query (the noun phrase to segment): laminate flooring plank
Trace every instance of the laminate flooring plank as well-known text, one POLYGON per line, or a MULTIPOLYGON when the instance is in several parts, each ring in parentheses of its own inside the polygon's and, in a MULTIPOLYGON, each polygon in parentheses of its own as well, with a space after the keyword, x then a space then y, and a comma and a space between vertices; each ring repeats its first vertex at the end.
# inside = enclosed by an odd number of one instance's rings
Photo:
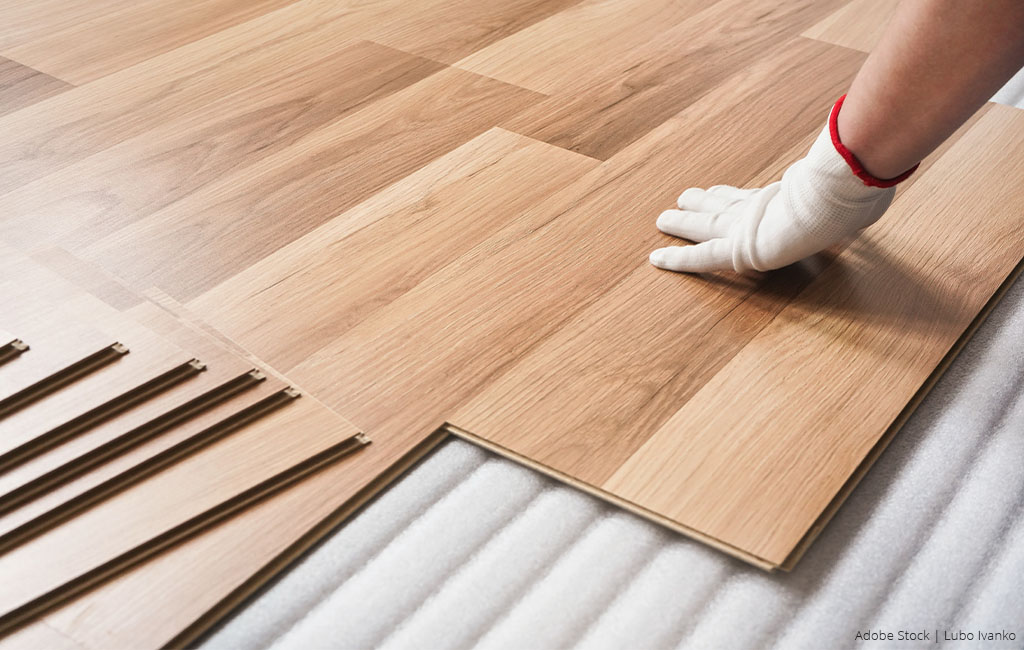
POLYGON ((866 231, 721 370, 670 418, 602 487, 617 495, 781 565, 1001 284, 1021 261, 1024 227, 1013 198, 1024 180, 1024 112, 994 105, 897 203, 880 223, 866 231), (1000 182, 983 186, 951 185, 947 179, 960 177, 969 170, 983 169, 1000 182))
POLYGON ((29 106, 40 100, 56 95, 71 87, 66 83, 11 60, 0 57, 0 116, 29 106))
POLYGON ((247 508, 268 498, 342 458, 362 449, 368 442, 362 434, 356 434, 286 468, 205 511, 182 522, 78 577, 57 590, 33 601, 15 611, 5 620, 0 623, 10 629, 14 629, 36 618, 41 614, 82 594, 129 568, 161 553, 219 523, 227 521, 247 508))
MULTIPOLYGON (((2 54, 75 85, 85 84, 96 79, 289 4, 293 0, 195 0, 187 3, 167 2, 163 0, 141 0, 123 4, 112 11, 98 11, 92 16, 59 29, 37 34, 35 38, 2 50, 2 54)), ((87 5, 86 1, 72 1, 71 5, 87 5)))
POLYGON ((34 0, 28 3, 21 0, 1 0, 0 5, 0 51, 44 37, 74 25, 89 21, 119 10, 134 3, 134 0, 34 0))
MULTIPOLYGON (((290 376, 378 437, 431 430, 533 348, 629 274, 664 238, 652 225, 657 214, 672 202, 681 188, 730 180, 742 185, 752 179, 790 142, 799 141, 820 126, 823 114, 863 56, 804 39, 712 93, 573 184, 523 213, 506 227, 368 317, 288 372, 290 376), (738 109, 755 98, 779 106, 778 117, 743 115, 738 109), (678 151, 706 151, 701 160, 681 158, 678 151), (754 137, 768 132, 778 137, 771 141, 754 137), (777 83, 781 79, 792 79, 792 86, 777 83)), ((257 330, 244 343, 258 354, 273 337, 270 325, 257 330)), ((229 328, 232 314, 224 313, 219 322, 229 328)))
POLYGON ((79 14, 78 20, 51 17, 47 12, 0 7, 0 21, 7 15, 19 22, 8 29, 9 35, 0 30, 0 52, 79 85, 200 40, 219 37, 238 28, 258 30, 274 23, 277 27, 303 21, 329 26, 339 39, 370 38, 418 54, 449 63, 574 3, 579 0, 518 0, 502 2, 495 0, 430 0, 413 3, 391 1, 331 3, 307 0, 262 0, 253 3, 236 0, 205 0, 184 5, 159 0, 130 3, 106 1, 90 12, 86 2, 70 2, 66 12, 79 14), (39 29, 40 22, 49 28, 39 29))
MULTIPOLYGON (((0 509, 7 510, 8 495, 39 481, 42 477, 59 473, 65 481, 76 460, 109 445, 129 432, 143 429, 165 414, 188 403, 212 391, 216 395, 220 394, 219 388, 247 374, 252 368, 251 364, 201 336, 181 335, 182 326, 169 314, 152 304, 145 303, 127 313, 142 324, 204 362, 207 370, 194 377, 137 406, 91 428, 87 432, 18 465, 0 473, 0 509)), ((267 390, 274 390, 282 388, 281 382, 269 382, 274 385, 267 390)), ((245 386, 239 386, 238 391, 245 391, 245 386)), ((211 423, 219 417, 214 415, 211 423)))
POLYGON ((40 622, 21 629, 9 636, 0 640, 0 648, 16 648, 20 650, 83 650, 82 646, 75 640, 44 623, 40 622))
POLYGON ((0 293, 3 297, 4 311, 0 318, 9 331, 18 331, 17 337, 31 347, 31 353, 21 355, 4 364, 0 373, 0 399, 6 399, 89 356, 116 343, 116 339, 84 322, 71 318, 67 311, 56 304, 41 300, 20 283, 0 282, 0 293), (54 328, 54 323, 61 323, 61 329, 54 328))
MULTIPOLYGON (((572 479, 573 483, 600 486, 683 404, 692 397, 834 260, 847 242, 775 273, 746 276, 695 276, 653 272, 646 260, 638 261, 631 273, 552 335, 521 356, 515 364, 449 418, 449 423, 510 453, 572 479)), ((777 180, 786 168, 805 154, 817 133, 813 132, 762 170, 749 184, 759 186, 777 180)), ((956 133, 900 189, 901 195, 916 183, 990 109, 989 104, 956 133)), ((655 246, 678 244, 679 240, 663 235, 655 246)), ((851 66, 844 73, 851 76, 857 70, 851 66)))
MULTIPOLYGON (((651 41, 660 41, 661 35, 704 9, 708 3, 695 0, 584 0, 579 3, 515 33, 458 61, 458 67, 542 93, 552 94, 572 88, 585 87, 596 81, 610 78, 630 67, 629 54, 636 48, 651 41)), ((671 47, 671 43, 663 43, 663 47, 671 47)))
MULTIPOLYGON (((41 451, 60 431, 60 436, 75 435, 63 430, 62 425, 101 407, 114 414, 121 407, 116 402, 141 385, 189 362, 192 356, 154 335, 145 328, 126 320, 103 328, 130 350, 116 362, 109 364, 21 409, 9 414, 0 421, 0 467, 7 468, 41 451)), ((62 328, 62 321, 53 321, 48 325, 59 333, 62 328)), ((89 311, 94 305, 94 301, 86 299, 81 311, 89 311)), ((180 376, 177 381, 187 381, 194 373, 180 376)), ((74 307, 76 303, 64 303, 63 308, 74 307)), ((160 389, 161 391, 177 382, 173 382, 160 389)))
MULTIPOLYGON (((837 3, 808 0, 788 0, 767 5, 740 0, 720 0, 693 14, 656 37, 642 42, 620 57, 608 59, 602 54, 590 61, 585 75, 595 78, 582 89, 572 84, 567 92, 564 86, 550 98, 523 111, 501 125, 506 128, 580 153, 604 160, 639 138, 769 52, 791 40, 803 29, 831 11, 837 3)), ((575 31, 566 38, 576 39, 575 31)))
MULTIPOLYGON (((129 289, 106 272, 98 265, 81 260, 63 248, 57 247, 34 248, 26 254, 31 261, 79 289, 95 297, 115 309, 121 311, 128 310, 145 302, 145 298, 129 289)), ((56 225, 54 220, 51 224, 56 225)))
POLYGON ((19 647, 21 639, 33 634, 32 630, 42 624, 71 638, 83 648, 97 650, 114 647, 185 645, 331 529, 372 496, 384 484, 424 454, 443 438, 431 437, 410 452, 394 440, 375 441, 353 458, 345 458, 274 497, 250 508, 233 518, 126 572, 1 641, 0 647, 19 647), (146 603, 160 616, 138 616, 138 602, 146 603))
POLYGON ((452 65, 470 54, 577 4, 581 0, 478 0, 472 1, 430 0, 418 3, 415 12, 404 7, 389 20, 378 21, 364 28, 366 37, 378 42, 421 56, 452 65))
MULTIPOLYGON (((285 149, 313 132, 442 69, 439 64, 370 42, 359 42, 346 46, 322 39, 294 39, 268 46, 282 56, 267 59, 264 53, 241 53, 230 74, 212 76, 224 79, 230 92, 211 89, 212 98, 192 112, 173 111, 145 131, 0 197, 0 209, 9 215, 2 228, 8 239, 22 247, 56 243, 72 249, 92 243, 199 190, 210 183, 285 149), (251 76, 247 85, 238 84, 235 75, 251 76), (292 49, 303 52, 300 59, 292 49)), ((182 95, 181 102, 187 105, 190 96, 182 95)), ((147 113, 146 106, 135 112, 147 113)))
MULTIPOLYGON (((60 524, 100 498, 117 490, 121 479, 131 476, 132 471, 178 445, 182 445, 246 409, 255 408, 265 400, 272 399, 288 386, 274 380, 259 382, 250 389, 191 418, 159 430, 158 435, 143 437, 138 444, 126 447, 97 464, 72 465, 67 473, 46 488, 14 503, 11 509, 6 501, 0 515, 0 553, 30 537, 60 524)), ((130 436, 134 431, 124 432, 130 436)))
POLYGON ((277 381, 266 382, 266 376, 254 370, 235 376, 187 400, 154 400, 163 410, 135 427, 111 426, 118 423, 118 418, 27 461, 0 474, 0 538, 28 522, 38 518, 103 482, 141 463, 236 412, 283 388, 277 381))
MULTIPOLYGON (((282 70, 294 72, 362 40, 377 40, 401 47, 407 40, 411 49, 422 49, 438 58, 459 58, 507 33, 527 17, 558 9, 564 3, 521 0, 510 3, 493 0, 434 0, 412 3, 395 0, 379 0, 361 3, 328 3, 321 0, 297 0, 277 10, 217 32, 104 77, 33 106, 30 114, 0 118, 0 130, 6 134, 0 145, 0 195, 163 124, 171 116, 182 121, 219 98, 258 84, 265 78, 281 78, 282 70), (461 10, 471 17, 464 21, 454 20, 461 10), (434 21, 441 14, 452 17, 452 21, 434 21)), ((346 84, 335 77, 324 82, 329 84, 346 84)))
POLYGON ((299 398, 156 473, 102 501, 71 519, 0 556, 0 622, 9 623, 19 608, 54 593, 67 583, 258 484, 263 481, 359 433, 332 412, 313 400, 304 402, 299 398))
MULTIPOLYGON (((295 74, 316 61, 330 57, 356 42, 350 32, 337 30, 340 22, 327 20, 338 12, 341 5, 297 3, 259 19, 249 21, 33 105, 31 111, 21 111, 0 118, 0 128, 6 136, 0 144, 0 193, 6 192, 165 124, 169 119, 188 120, 194 116, 201 123, 211 119, 208 106, 241 91, 257 93, 263 79, 281 81, 285 70, 295 74)), ((265 91, 273 97, 272 86, 265 91)), ((333 83, 347 84, 334 78, 333 83)))
POLYGON ((852 0, 841 8, 807 30, 802 34, 806 37, 869 53, 877 44, 900 3, 889 0, 852 0))
POLYGON ((135 287, 158 286, 179 300, 192 298, 491 127, 496 122, 536 100, 537 94, 460 70, 446 69, 318 130, 286 148, 218 181, 82 250, 82 255, 103 265, 135 287))
POLYGON ((597 161, 499 129, 492 129, 385 189, 233 277, 189 304, 191 310, 204 314, 210 323, 243 345, 260 340, 259 354, 275 367, 286 371, 433 273, 519 218, 520 214, 597 166, 597 161), (270 315, 282 309, 302 315, 286 320, 270 315))

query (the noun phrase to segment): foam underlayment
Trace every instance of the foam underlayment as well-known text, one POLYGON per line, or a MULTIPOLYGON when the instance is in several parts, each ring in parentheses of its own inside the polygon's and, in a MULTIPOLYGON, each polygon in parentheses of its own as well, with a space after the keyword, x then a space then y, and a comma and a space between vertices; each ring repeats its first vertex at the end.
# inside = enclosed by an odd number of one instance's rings
MULTIPOLYGON (((792 573, 768 574, 455 438, 443 444, 201 642, 203 648, 635 648, 866 648, 935 647, 935 633, 971 632, 976 640, 949 644, 958 648, 1024 648, 1024 282, 1017 282, 984 323, 792 573), (930 643, 858 642, 858 631, 928 630, 930 643), (979 642, 978 631, 1013 631, 1016 642, 979 642)), ((995 97, 1001 102, 1023 105, 1024 72, 995 97)))

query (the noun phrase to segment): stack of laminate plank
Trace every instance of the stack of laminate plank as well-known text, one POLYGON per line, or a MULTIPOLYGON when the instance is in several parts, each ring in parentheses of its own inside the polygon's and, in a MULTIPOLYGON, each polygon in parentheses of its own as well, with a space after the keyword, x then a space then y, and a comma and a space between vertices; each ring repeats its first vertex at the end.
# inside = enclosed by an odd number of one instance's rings
MULTIPOLYGON (((0 370, 0 634, 15 632, 11 644, 39 634, 29 623, 86 593, 76 604, 94 616, 104 611, 104 600, 89 595, 152 557, 217 525, 230 527, 235 516, 329 466, 344 466, 340 460, 369 442, 353 425, 310 397, 146 299, 122 312, 38 263, 11 250, 4 250, 1 284, 4 355, 0 370)), ((119 607, 151 606, 145 599, 120 600, 119 607)))

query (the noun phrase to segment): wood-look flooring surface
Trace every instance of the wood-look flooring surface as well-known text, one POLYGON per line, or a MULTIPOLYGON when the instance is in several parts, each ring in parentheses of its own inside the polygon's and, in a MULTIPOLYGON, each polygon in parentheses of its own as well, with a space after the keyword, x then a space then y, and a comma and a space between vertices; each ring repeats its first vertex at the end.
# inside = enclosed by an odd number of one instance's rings
MULTIPOLYGON (((807 150, 835 98, 845 91, 891 12, 871 0, 786 0, 779 2, 628 0, 357 2, 203 0, 189 12, 167 0, 20 3, 0 1, 0 239, 154 331, 178 332, 182 322, 295 384, 370 435, 373 449, 338 462, 120 574, 20 632, 26 638, 69 638, 82 647, 186 642, 450 431, 459 434, 766 568, 791 567, 1009 276, 1019 268, 1024 219, 1011 208, 1021 197, 1024 114, 1007 107, 987 106, 905 184, 886 219, 857 239, 781 271, 755 276, 670 274, 649 266, 647 252, 672 240, 655 230, 654 220, 687 187, 726 183, 751 187, 772 181, 807 150), (1001 179, 964 190, 954 182, 970 166, 973 176, 1001 179), (153 602, 161 618, 127 614, 138 601, 153 602)), ((174 438, 117 452, 103 469, 83 468, 89 453, 103 454, 124 432, 119 417, 67 446, 38 454, 0 481, 0 500, 46 482, 51 495, 70 495, 156 454, 174 438), (83 465, 75 480, 56 481, 55 470, 83 465)), ((67 342, 41 353, 34 347, 0 367, 0 396, 67 364, 80 350, 67 342)), ((161 406, 195 398, 248 369, 239 360, 160 395, 161 406)), ((0 283, 30 300, 32 285, 6 273, 0 283)))

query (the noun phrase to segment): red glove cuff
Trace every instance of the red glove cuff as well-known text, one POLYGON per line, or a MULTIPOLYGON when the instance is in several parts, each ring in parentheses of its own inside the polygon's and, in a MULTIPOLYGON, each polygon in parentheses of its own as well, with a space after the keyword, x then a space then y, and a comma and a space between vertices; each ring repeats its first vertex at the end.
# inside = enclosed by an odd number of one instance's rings
POLYGON ((840 140, 838 132, 838 114, 846 97, 844 93, 833 106, 829 119, 829 130, 834 147, 847 163, 854 175, 863 181, 865 185, 874 187, 885 188, 892 187, 906 179, 919 167, 919 163, 897 177, 889 179, 880 179, 867 172, 861 163, 856 157, 840 140))

